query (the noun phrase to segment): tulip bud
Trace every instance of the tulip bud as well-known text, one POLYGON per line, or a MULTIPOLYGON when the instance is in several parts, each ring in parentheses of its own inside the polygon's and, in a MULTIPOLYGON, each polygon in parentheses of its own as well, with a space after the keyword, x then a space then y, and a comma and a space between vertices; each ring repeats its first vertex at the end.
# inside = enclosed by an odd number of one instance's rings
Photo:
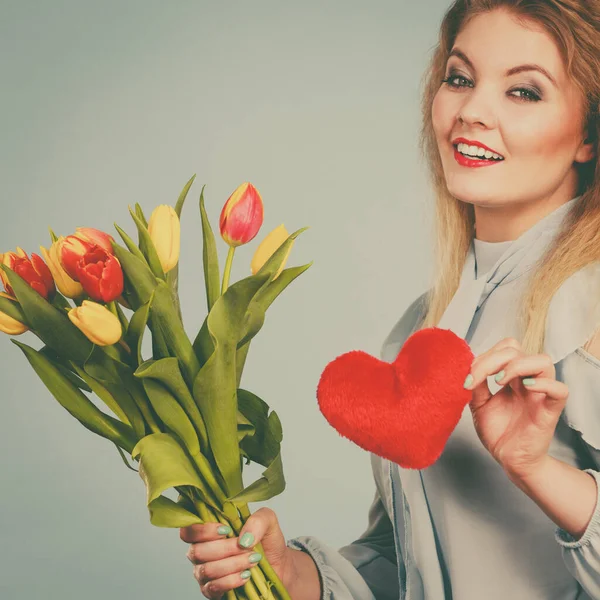
POLYGON ((115 256, 107 253, 98 246, 94 246, 82 256, 76 266, 77 279, 81 284, 85 292, 94 300, 108 303, 121 296, 124 286, 124 277, 120 263, 115 256))
POLYGON ((176 212, 172 206, 166 205, 159 205, 152 213, 148 225, 148 231, 154 245, 164 273, 166 273, 175 267, 178 262, 180 251, 180 221, 176 212))
MULTIPOLYGON (((251 261, 251 271, 253 275, 257 273, 267 261, 275 252, 287 239, 289 235, 284 225, 281 224, 270 232, 261 242, 257 248, 251 261)), ((273 278, 274 281, 278 277, 286 263, 294 243, 292 242, 277 272, 273 278)))
POLYGON ((225 204, 222 210, 219 223, 221 236, 229 246, 236 247, 248 243, 256 236, 263 222, 263 204, 262 199, 258 191, 252 184, 245 182, 234 191, 225 204))
POLYGON ((57 287, 62 294, 69 298, 77 298, 83 294, 83 287, 76 281, 71 278, 62 266, 59 257, 60 242, 65 238, 61 236, 58 240, 51 245, 49 250, 42 246, 40 248, 43 257, 48 265, 57 287))
POLYGON ((114 253, 112 245, 114 238, 108 234, 95 228, 77 227, 74 236, 93 245, 98 245, 109 254, 113 254, 114 253))
POLYGON ((95 246, 93 244, 74 235, 70 235, 65 238, 61 238, 57 243, 59 244, 57 251, 62 266, 72 280, 79 281, 77 273, 77 266, 80 259, 95 246))
POLYGON ((119 319, 109 310, 104 306, 95 302, 84 300, 81 306, 72 309, 68 312, 68 316, 72 323, 93 343, 100 346, 105 346, 115 344, 121 339, 122 333, 122 328, 119 319))
MULTIPOLYGON (((23 324, 19 321, 11 317, 4 312, 0 311, 0 331, 7 334, 12 335, 19 335, 27 331, 28 327, 23 324)), ((7 294, 0 292, 0 296, 6 298, 10 300, 15 301, 15 299, 7 294)))
MULTIPOLYGON (((40 256, 32 253, 31 260, 28 256, 21 248, 17 248, 17 252, 7 252, 2 255, 2 263, 8 267, 29 284, 29 286, 37 292, 47 300, 54 296, 56 289, 51 272, 40 256)), ((0 269, 0 277, 7 293, 14 297, 15 295, 4 271, 0 269)))

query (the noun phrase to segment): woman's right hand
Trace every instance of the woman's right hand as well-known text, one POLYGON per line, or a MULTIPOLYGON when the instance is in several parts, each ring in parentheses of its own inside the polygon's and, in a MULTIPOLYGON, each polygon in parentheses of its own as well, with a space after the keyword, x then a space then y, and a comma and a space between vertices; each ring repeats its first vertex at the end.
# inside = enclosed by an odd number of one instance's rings
POLYGON ((250 569, 256 565, 250 559, 261 560, 262 556, 253 549, 256 544, 261 543, 267 560, 286 588, 296 579, 294 555, 298 553, 287 547, 285 538, 281 530, 275 512, 263 506, 248 518, 238 537, 227 537, 227 533, 218 533, 221 523, 209 523, 193 525, 180 529, 180 539, 191 545, 186 557, 194 564, 194 576, 200 585, 201 592, 208 598, 216 600, 221 598, 228 591, 243 586, 250 576, 250 569))

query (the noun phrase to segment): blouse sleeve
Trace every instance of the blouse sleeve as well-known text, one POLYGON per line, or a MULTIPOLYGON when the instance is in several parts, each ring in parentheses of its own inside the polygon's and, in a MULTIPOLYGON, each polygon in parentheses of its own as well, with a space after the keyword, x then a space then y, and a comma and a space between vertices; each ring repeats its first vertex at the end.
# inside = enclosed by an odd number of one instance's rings
POLYGON ((576 432, 581 442, 580 447, 583 462, 589 464, 591 468, 583 469, 595 479, 598 492, 595 509, 591 519, 581 538, 577 540, 566 531, 558 527, 555 532, 555 539, 560 546, 566 567, 592 600, 600 600, 600 360, 580 346, 556 365, 557 378, 566 383, 569 389, 569 396, 562 417, 568 426, 576 432))
POLYGON ((367 530, 356 540, 337 550, 313 536, 303 536, 289 540, 287 544, 290 548, 307 552, 315 562, 321 581, 321 600, 397 600, 399 596, 398 574, 393 527, 377 490, 369 511, 367 530))
MULTIPOLYGON (((397 600, 400 596, 400 581, 404 579, 405 568, 401 555, 399 562, 394 529, 378 486, 369 511, 367 528, 359 538, 351 543, 336 550, 314 536, 302 536, 288 541, 288 547, 306 552, 312 557, 319 573, 322 591, 321 600, 397 600)), ((404 342, 420 323, 424 314, 428 292, 424 292, 413 301, 395 324, 383 343, 380 353, 380 359, 389 362, 393 361, 404 342)), ((372 453, 371 458, 376 484, 377 478, 375 467, 378 459, 372 453)))

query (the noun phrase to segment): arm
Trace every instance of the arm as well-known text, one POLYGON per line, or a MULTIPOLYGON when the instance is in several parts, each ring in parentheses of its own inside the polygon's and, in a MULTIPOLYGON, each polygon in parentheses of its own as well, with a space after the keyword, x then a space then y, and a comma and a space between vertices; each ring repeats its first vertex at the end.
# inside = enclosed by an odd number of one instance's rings
POLYGON ((337 550, 327 545, 314 536, 304 536, 288 541, 288 547, 306 554, 295 559, 299 576, 296 585, 291 585, 290 593, 293 600, 396 600, 399 596, 398 571, 393 528, 385 509, 378 491, 369 510, 368 526, 364 533, 355 541, 337 550), (319 596, 317 593, 314 576, 315 570, 319 577, 319 596), (308 588, 302 580, 302 572, 308 577, 308 588))

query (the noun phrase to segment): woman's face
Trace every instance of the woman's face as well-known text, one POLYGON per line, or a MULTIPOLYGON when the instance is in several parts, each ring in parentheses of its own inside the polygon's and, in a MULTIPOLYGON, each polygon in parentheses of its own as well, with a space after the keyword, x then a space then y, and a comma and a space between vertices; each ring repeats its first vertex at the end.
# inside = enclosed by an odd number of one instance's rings
POLYGON ((503 9, 476 16, 462 30, 455 41, 453 52, 463 53, 464 57, 451 55, 446 66, 445 78, 450 77, 448 82, 442 84, 435 97, 432 108, 433 124, 448 189, 458 199, 476 205, 482 213, 493 210, 498 215, 524 205, 562 204, 576 195, 577 179, 573 161, 585 162, 591 158, 591 144, 583 145, 583 108, 576 89, 568 78, 558 50, 552 38, 540 29, 527 29, 520 25, 503 9), (461 137, 481 143, 502 156, 504 160, 487 166, 470 167, 460 163, 455 155, 455 139, 461 137), (537 70, 525 70, 507 76, 507 71, 525 64, 535 64, 547 72, 548 76, 537 70))

